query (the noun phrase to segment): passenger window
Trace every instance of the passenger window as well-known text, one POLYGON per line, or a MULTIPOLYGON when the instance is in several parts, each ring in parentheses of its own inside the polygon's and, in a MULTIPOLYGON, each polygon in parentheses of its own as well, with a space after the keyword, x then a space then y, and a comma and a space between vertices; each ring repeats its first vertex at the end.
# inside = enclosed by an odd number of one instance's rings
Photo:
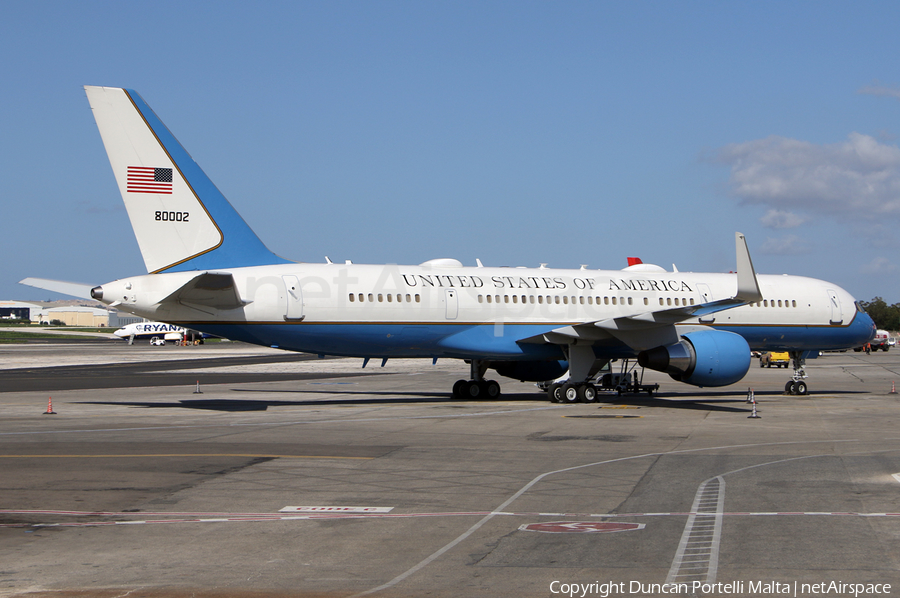
POLYGON ((492 296, 488 295, 487 298, 487 303, 492 303, 492 296))
POLYGON ((484 299, 483 300, 483 295, 478 295, 478 303, 483 303, 484 299))
POLYGON ((355 295, 351 293, 349 296, 349 300, 350 302, 354 302, 355 300, 355 295))
POLYGON ((420 296, 421 295, 417 294, 415 296, 415 302, 418 303, 420 302, 420 296))
POLYGON ((627 302, 628 300, 628 305, 633 305, 633 299, 632 297, 628 297, 627 302))
POLYGON ((612 304, 615 305, 617 304, 617 299, 616 297, 612 297, 612 304))
POLYGON ((373 302, 374 300, 374 295, 371 293, 369 293, 368 296, 368 300, 369 302, 373 302))
POLYGON ((392 302, 392 296, 391 294, 387 294, 387 300, 388 302, 392 302))
POLYGON ((411 296, 410 294, 406 294, 406 302, 411 302, 411 296))
POLYGON ((383 296, 382 294, 378 294, 378 302, 383 302, 383 296))

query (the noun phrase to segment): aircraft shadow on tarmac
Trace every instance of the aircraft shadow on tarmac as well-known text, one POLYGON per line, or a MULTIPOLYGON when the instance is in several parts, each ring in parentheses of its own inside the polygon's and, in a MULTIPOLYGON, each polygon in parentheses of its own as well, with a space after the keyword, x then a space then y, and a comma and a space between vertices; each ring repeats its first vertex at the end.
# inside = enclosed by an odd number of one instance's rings
MULTIPOLYGON (((271 407, 288 407, 398 405, 469 402, 453 400, 447 392, 373 391, 325 389, 256 390, 232 389, 236 393, 314 394, 320 397, 324 394, 330 397, 306 400, 241 399, 208 399, 196 398, 165 402, 137 401, 87 401, 80 404, 119 406, 142 408, 173 408, 230 412, 253 411, 264 411, 271 407)), ((738 391, 711 394, 708 398, 695 395, 688 397, 674 393, 669 396, 655 395, 650 397, 639 395, 601 396, 595 406, 602 407, 612 404, 637 407, 678 409, 720 412, 749 413, 752 407, 746 403, 746 393, 738 391)), ((534 403, 547 403, 545 393, 535 393, 502 394, 501 401, 520 401, 534 403)), ((759 398, 782 397, 782 393, 773 391, 754 393, 759 398)), ((804 397, 791 397, 795 400, 810 400, 814 395, 804 397)), ((477 402, 491 403, 488 399, 477 402)))
MULTIPOLYGON (((271 407, 296 407, 350 405, 401 404, 411 404, 445 402, 452 402, 447 393, 405 393, 397 392, 387 393, 359 392, 354 394, 369 396, 383 394, 385 398, 347 398, 303 401, 239 399, 187 399, 174 402, 122 401, 99 401, 81 402, 81 404, 121 406, 143 408, 177 408, 233 412, 244 411, 264 411, 271 407), (405 397, 400 395, 411 395, 405 397)), ((310 391, 318 394, 322 392, 310 391)), ((254 393, 261 392, 255 389, 254 393)))

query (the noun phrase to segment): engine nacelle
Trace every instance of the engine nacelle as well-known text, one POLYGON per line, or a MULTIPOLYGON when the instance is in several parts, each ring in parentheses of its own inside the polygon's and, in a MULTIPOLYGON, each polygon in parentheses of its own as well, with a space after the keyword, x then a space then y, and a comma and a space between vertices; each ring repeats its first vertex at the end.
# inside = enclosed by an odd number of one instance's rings
POLYGON ((675 380, 702 387, 707 386, 713 387, 730 385, 742 379, 749 370, 751 358, 749 345, 744 338, 737 334, 723 331, 710 330, 686 333, 679 342, 668 346, 662 346, 642 352, 638 355, 639 364, 644 367, 667 373, 675 380))

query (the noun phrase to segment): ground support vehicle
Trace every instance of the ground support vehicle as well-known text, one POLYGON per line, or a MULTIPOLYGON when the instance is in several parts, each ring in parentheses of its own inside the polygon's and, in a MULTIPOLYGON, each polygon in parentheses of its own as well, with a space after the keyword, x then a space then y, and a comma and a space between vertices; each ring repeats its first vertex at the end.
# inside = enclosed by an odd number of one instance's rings
POLYGON ((589 383, 577 386, 558 380, 548 384, 538 384, 539 387, 547 391, 550 401, 557 403, 592 403, 598 401, 601 396, 620 396, 624 394, 638 394, 644 391, 650 396, 659 389, 659 384, 643 384, 644 368, 639 366, 635 360, 624 359, 616 372, 612 371, 611 363, 602 368, 589 383))

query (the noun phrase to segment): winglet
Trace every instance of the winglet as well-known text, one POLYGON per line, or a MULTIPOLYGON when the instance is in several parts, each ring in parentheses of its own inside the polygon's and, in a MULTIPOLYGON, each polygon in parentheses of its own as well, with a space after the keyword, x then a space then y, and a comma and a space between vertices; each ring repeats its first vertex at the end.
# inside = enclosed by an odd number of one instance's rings
POLYGON ((741 301, 748 303, 759 301, 763 298, 759 288, 758 282, 749 252, 745 236, 739 232, 735 232, 736 246, 737 272, 737 292, 734 298, 741 301))

